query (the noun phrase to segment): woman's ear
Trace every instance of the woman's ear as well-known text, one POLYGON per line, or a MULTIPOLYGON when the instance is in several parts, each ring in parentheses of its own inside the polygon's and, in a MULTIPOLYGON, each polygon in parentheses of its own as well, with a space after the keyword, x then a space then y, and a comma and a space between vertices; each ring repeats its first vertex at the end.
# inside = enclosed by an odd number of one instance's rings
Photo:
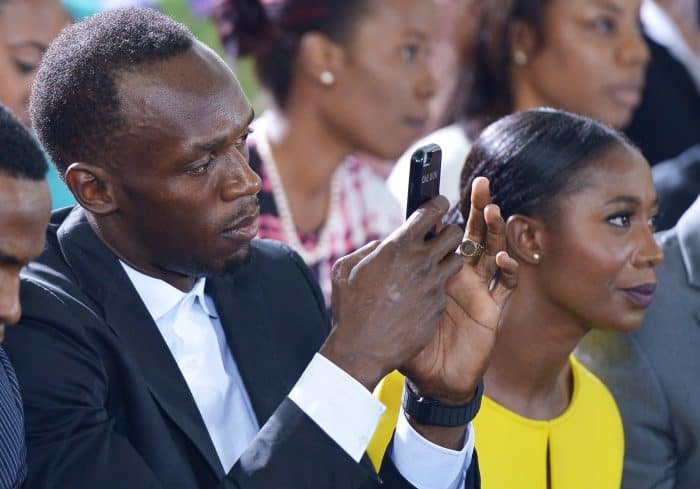
POLYGON ((311 32, 303 36, 300 45, 298 55, 299 65, 302 71, 301 75, 307 79, 321 86, 330 87, 334 85, 338 75, 343 66, 344 52, 342 47, 334 42, 326 36, 317 32, 311 32))
POLYGON ((537 34, 534 28, 530 24, 520 21, 515 21, 510 27, 508 35, 511 52, 509 53, 511 64, 519 68, 525 68, 535 56, 538 43, 537 34))
POLYGON ((65 176, 65 180, 67 185, 80 205, 85 209, 94 214, 103 215, 116 211, 118 207, 114 197, 114 190, 111 175, 106 170, 99 166, 92 164, 78 162, 70 165, 66 171, 65 176))
POLYGON ((544 230, 543 225, 540 221, 524 215, 517 214, 511 216, 506 223, 506 234, 508 250, 512 257, 521 263, 527 263, 532 265, 536 265, 540 263, 543 257, 542 240, 544 230))

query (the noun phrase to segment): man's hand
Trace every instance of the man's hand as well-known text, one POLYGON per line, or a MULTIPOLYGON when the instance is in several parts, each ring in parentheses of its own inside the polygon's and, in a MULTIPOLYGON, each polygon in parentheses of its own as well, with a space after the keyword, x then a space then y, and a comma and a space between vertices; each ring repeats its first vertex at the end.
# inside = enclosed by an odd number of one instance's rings
POLYGON ((401 370, 408 378, 416 394, 437 399, 446 404, 458 405, 465 404, 472 399, 477 385, 486 370, 495 342, 503 305, 516 285, 518 264, 506 252, 505 224, 496 205, 491 204, 488 182, 486 178, 478 178, 473 181, 470 213, 464 238, 485 245, 482 255, 470 258, 462 258, 464 265, 460 272, 449 280, 447 287, 448 294, 446 311, 431 341, 419 354, 404 365, 401 370))
POLYGON ((456 226, 446 226, 431 240, 425 241, 425 237, 432 227, 439 224, 449 205, 446 199, 439 197, 422 206, 399 228, 381 243, 374 242, 338 261, 333 269, 333 331, 321 350, 322 354, 355 378, 371 391, 383 376, 406 363, 420 353, 434 337, 436 329, 442 322, 447 302, 446 282, 463 267, 463 259, 454 253, 461 240, 461 230, 456 226))

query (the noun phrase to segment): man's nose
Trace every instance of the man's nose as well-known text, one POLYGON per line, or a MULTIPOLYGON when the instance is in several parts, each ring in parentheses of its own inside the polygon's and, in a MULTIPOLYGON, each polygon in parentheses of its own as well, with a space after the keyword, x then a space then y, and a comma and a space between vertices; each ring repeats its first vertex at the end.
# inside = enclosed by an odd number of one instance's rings
POLYGON ((223 199, 229 201, 245 196, 251 196, 256 195, 262 190, 262 181, 260 177, 249 165, 247 161, 241 161, 236 169, 228 175, 223 187, 223 199))

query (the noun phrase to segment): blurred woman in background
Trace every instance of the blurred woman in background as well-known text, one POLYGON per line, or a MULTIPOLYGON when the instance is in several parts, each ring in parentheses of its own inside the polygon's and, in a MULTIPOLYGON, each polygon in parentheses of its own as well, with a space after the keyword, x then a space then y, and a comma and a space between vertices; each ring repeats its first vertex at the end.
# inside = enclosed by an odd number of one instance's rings
POLYGON ((331 268, 336 260, 372 240, 384 238, 402 221, 402 211, 386 189, 384 181, 352 157, 353 153, 364 152, 383 159, 395 159, 425 130, 429 114, 429 103, 435 91, 434 80, 428 68, 428 54, 436 12, 432 0, 288 0, 282 1, 230 0, 224 2, 215 14, 225 46, 233 56, 252 55, 260 83, 272 96, 274 104, 254 125, 254 134, 249 140, 250 164, 262 176, 261 211, 258 236, 288 242, 314 271, 329 304, 331 287, 331 268))
MULTIPOLYGON (((69 17, 59 0, 0 0, 0 101, 6 106, 29 128, 31 124, 28 113, 29 98, 31 85, 42 57, 51 42, 70 21, 69 17)), ((74 199, 51 164, 47 177, 52 196, 52 204, 54 208, 74 204, 74 199)))
MULTIPOLYGON (((614 400, 607 388, 571 355, 588 331, 598 329, 629 331, 638 328, 653 297, 656 279, 654 270, 664 257, 653 236, 657 200, 648 162, 621 134, 589 118, 549 109, 538 109, 507 116, 486 128, 470 150, 461 179, 461 215, 468 216, 484 205, 472 205, 472 185, 477 177, 488 177, 493 203, 499 206, 506 223, 507 252, 519 262, 518 285, 502 312, 500 330, 485 378, 485 395, 475 422, 477 449, 484 487, 496 489, 522 488, 611 489, 620 487, 624 448, 622 420, 614 400)), ((396 372, 382 382, 375 393, 390 409, 369 450, 374 461, 383 451, 400 403, 403 380, 396 372)))
MULTIPOLYGON (((459 200, 459 176, 472 141, 486 125, 510 113, 544 106, 562 109, 589 116, 617 128, 623 128, 630 120, 640 100, 644 84, 644 72, 649 59, 648 49, 639 31, 639 16, 641 0, 485 0, 476 42, 473 67, 474 81, 467 94, 459 122, 439 130, 421 140, 414 147, 430 142, 439 144, 443 150, 441 191, 453 204, 459 200)), ((411 147, 398 162, 388 180, 389 189, 401 203, 405 203, 411 147)))

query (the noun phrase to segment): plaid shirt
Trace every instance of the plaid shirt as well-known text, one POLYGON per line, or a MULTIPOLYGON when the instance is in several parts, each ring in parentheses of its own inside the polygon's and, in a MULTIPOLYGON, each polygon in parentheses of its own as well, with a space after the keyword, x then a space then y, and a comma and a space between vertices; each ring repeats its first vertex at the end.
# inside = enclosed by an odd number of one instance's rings
MULTIPOLYGON (((313 263, 307 263, 321 287, 327 306, 330 306, 331 290, 331 272, 333 264, 340 258, 358 249, 370 241, 383 239, 403 223, 403 213, 398 203, 389 192, 384 181, 354 157, 348 157, 338 168, 334 177, 340 182, 339 197, 338 204, 331 215, 327 216, 324 227, 328 227, 328 243, 327 252, 313 263)), ((260 214, 258 238, 272 239, 289 243, 285 237, 271 185, 255 146, 253 133, 250 144, 250 166, 262 177, 262 190, 259 195, 260 203, 260 214)), ((319 241, 320 231, 310 233, 298 233, 299 241, 307 251, 313 250, 319 241)))

